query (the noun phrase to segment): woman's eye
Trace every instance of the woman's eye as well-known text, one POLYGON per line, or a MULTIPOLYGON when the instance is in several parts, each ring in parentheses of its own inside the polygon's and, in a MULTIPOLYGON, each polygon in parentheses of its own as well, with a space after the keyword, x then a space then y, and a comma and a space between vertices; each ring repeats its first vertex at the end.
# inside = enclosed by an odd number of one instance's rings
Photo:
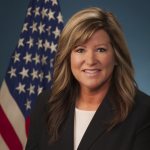
POLYGON ((85 50, 83 48, 79 48, 75 50, 76 52, 81 53, 85 50))
POLYGON ((100 52, 105 52, 107 50, 104 48, 98 48, 97 51, 100 52))

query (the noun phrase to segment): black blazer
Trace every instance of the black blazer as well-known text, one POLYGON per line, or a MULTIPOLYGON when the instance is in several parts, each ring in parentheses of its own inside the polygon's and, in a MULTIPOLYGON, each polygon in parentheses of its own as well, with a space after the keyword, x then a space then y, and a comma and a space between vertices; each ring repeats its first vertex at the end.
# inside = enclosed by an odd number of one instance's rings
MULTIPOLYGON (((133 110, 124 122, 118 125, 109 132, 106 132, 106 122, 111 119, 114 110, 112 108, 108 96, 106 96, 104 100, 96 112, 82 139, 79 145, 78 150, 150 150, 150 97, 143 93, 138 90, 135 100, 135 104, 133 110)), ((47 112, 45 104, 46 104, 50 96, 50 92, 43 92, 38 98, 36 106, 33 113, 31 117, 31 124, 29 132, 29 135, 26 147, 26 150, 73 150, 73 134, 74 128, 73 130, 74 120, 74 105, 71 109, 67 119, 65 123, 62 137, 55 143, 50 145, 48 143, 48 132, 46 122, 46 116, 47 112)))

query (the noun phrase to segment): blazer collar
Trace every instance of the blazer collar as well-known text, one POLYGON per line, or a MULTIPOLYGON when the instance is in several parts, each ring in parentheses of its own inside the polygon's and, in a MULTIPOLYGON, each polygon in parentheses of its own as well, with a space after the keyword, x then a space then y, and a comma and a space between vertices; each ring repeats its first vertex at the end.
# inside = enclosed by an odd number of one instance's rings
MULTIPOLYGON (((103 136, 107 129, 107 127, 106 123, 111 119, 113 115, 112 111, 112 107, 110 103, 109 96, 110 96, 109 92, 105 97, 102 103, 97 110, 95 114, 83 136, 83 137, 78 147, 78 150, 87 150, 90 148, 97 138, 99 138, 103 136)), ((63 148, 61 149, 69 150, 73 150, 74 146, 74 114, 75 106, 74 104, 71 108, 66 121, 64 125, 64 128, 63 133, 60 140, 59 141, 55 146, 56 146, 56 149, 63 148)))
POLYGON ((97 138, 101 138, 104 134, 106 132, 108 123, 112 117, 113 116, 112 109, 112 105, 111 107, 109 96, 110 98, 110 93, 108 93, 105 97, 102 103, 97 110, 86 131, 85 130, 85 134, 84 134, 82 139, 78 147, 78 150, 86 150, 84 149, 88 150, 96 140, 97 138))

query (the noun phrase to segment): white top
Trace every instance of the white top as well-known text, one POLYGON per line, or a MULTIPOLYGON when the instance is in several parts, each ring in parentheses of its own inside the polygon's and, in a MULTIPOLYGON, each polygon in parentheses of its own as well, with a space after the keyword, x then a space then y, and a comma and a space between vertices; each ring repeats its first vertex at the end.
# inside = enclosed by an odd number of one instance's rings
POLYGON ((74 150, 77 150, 77 146, 78 147, 81 140, 86 130, 94 115, 96 111, 91 111, 81 110, 77 108, 75 108, 75 112, 74 123, 74 150))

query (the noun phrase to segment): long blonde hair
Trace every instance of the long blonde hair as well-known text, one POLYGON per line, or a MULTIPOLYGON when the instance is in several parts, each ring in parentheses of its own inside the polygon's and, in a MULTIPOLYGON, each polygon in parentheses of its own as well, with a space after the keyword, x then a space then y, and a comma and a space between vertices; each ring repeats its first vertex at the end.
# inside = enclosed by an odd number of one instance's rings
POLYGON ((115 57, 117 64, 115 68, 113 73, 112 84, 114 90, 113 93, 115 97, 114 101, 112 101, 113 107, 116 107, 117 112, 108 128, 111 129, 116 125, 126 119, 127 115, 131 110, 134 102, 135 90, 136 84, 134 78, 134 71, 129 52, 124 37, 121 27, 116 18, 112 13, 103 11, 102 9, 95 7, 91 7, 93 8, 88 8, 80 11, 73 15, 67 23, 62 32, 59 40, 58 47, 58 51, 56 55, 54 66, 53 83, 50 100, 49 101, 49 109, 48 122, 49 132, 51 137, 51 141, 54 141, 58 139, 60 130, 66 118, 70 108, 73 104, 75 100, 79 93, 79 87, 78 83, 73 76, 71 71, 70 62, 70 58, 71 50, 78 44, 83 43, 89 39, 96 30, 102 29, 106 31, 110 37, 112 46, 114 50, 115 57))

